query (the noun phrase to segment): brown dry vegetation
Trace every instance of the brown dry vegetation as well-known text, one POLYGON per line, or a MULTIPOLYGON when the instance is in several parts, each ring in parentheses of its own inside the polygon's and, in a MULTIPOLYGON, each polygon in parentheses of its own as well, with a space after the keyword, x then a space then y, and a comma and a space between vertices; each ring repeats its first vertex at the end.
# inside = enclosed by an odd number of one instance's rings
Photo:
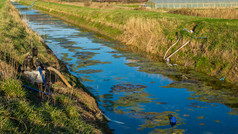
POLYGON ((172 28, 169 30, 173 30, 172 26, 174 25, 174 22, 168 20, 164 18, 158 21, 159 20, 153 19, 137 18, 131 17, 127 22, 124 28, 126 30, 125 31, 122 38, 122 43, 123 41, 126 45, 130 45, 132 46, 136 44, 138 44, 140 45, 138 49, 140 49, 149 53, 154 54, 158 54, 162 57, 163 55, 162 44, 166 44, 168 43, 166 38, 164 35, 163 30, 165 26, 168 26, 172 28), (143 38, 143 40, 140 39, 143 38))
POLYGON ((181 9, 171 10, 169 11, 170 13, 186 15, 191 16, 195 16, 204 17, 213 18, 230 19, 238 19, 238 9, 234 8, 218 8, 202 9, 194 9, 185 8, 181 9))

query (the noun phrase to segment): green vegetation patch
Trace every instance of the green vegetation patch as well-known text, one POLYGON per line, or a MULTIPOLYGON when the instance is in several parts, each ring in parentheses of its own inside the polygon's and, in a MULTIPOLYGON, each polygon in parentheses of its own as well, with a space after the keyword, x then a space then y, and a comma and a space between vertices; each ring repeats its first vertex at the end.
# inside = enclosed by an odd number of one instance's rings
POLYGON ((144 89, 148 86, 140 85, 126 84, 117 84, 119 85, 115 85, 111 88, 113 92, 132 92, 145 90, 144 89))
POLYGON ((79 61, 77 68, 81 68, 94 65, 99 64, 108 64, 111 62, 102 62, 98 60, 88 60, 84 61, 79 61))
POLYGON ((171 129, 155 129, 151 132, 149 133, 152 134, 159 134, 157 133, 162 134, 174 133, 179 134, 184 134, 185 130, 183 129, 175 129, 169 128, 171 129))
MULTIPOLYGON (((176 124, 175 128, 180 125, 182 125, 183 121, 182 118, 179 117, 175 112, 169 111, 165 111, 160 113, 156 112, 141 112, 135 113, 136 115, 145 117, 146 121, 145 120, 145 124, 140 125, 140 128, 137 129, 142 130, 148 128, 155 128, 159 126, 162 127, 160 126, 165 126, 170 127, 170 123, 168 115, 171 114, 173 114, 174 117, 176 117, 177 124, 176 124)), ((157 131, 157 130, 162 132, 165 131, 165 132, 171 129, 154 129, 154 131, 152 131, 152 133, 157 131)))
POLYGON ((76 72, 78 73, 87 74, 98 73, 103 71, 104 70, 99 70, 89 69, 87 70, 81 70, 76 72))
POLYGON ((75 55, 72 56, 75 57, 78 59, 83 60, 87 60, 92 58, 95 54, 100 54, 98 53, 91 52, 87 51, 89 52, 76 52, 75 55))
POLYGON ((0 81, 1 84, 0 85, 1 90, 4 92, 5 96, 9 97, 7 98, 12 98, 13 96, 13 98, 17 97, 22 98, 20 97, 25 97, 25 93, 26 95, 25 91, 23 91, 22 87, 22 83, 19 81, 11 78, 9 79, 5 79, 7 80, 0 81))
MULTIPOLYGON (((148 93, 144 92, 137 92, 135 93, 130 94, 123 96, 121 96, 118 100, 114 102, 114 107, 116 108, 120 106, 121 107, 128 107, 128 109, 134 109, 135 107, 140 108, 140 106, 141 108, 140 103, 149 103, 153 102, 151 101, 155 99, 152 98, 149 98, 150 95, 148 93)), ((139 109, 142 110, 144 109, 139 109)))

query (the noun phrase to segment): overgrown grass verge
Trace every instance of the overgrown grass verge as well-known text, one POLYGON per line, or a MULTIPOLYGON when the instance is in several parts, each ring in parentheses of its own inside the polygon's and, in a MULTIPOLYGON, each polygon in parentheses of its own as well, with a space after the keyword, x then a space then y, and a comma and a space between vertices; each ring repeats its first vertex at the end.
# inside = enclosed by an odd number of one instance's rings
MULTIPOLYGON (((155 55, 162 59, 167 49, 177 40, 175 33, 178 32, 183 36, 183 40, 179 42, 179 46, 191 38, 189 34, 184 32, 184 28, 190 29, 198 23, 198 26, 190 44, 189 44, 178 53, 171 58, 172 61, 179 64, 196 70, 218 78, 225 76, 227 82, 236 83, 238 80, 238 37, 238 20, 229 20, 223 19, 205 18, 166 13, 162 13, 150 11, 115 9, 108 9, 92 8, 61 4, 57 3, 38 1, 33 8, 35 8, 48 12, 53 15, 61 18, 69 22, 80 26, 81 27, 91 30, 116 40, 120 41, 124 44, 131 46, 136 49, 134 51, 146 52, 150 55, 155 55), (201 39, 196 37, 207 37, 207 39, 201 39)), ((28 5, 33 1, 21 0, 21 3, 28 5)))
POLYGON ((96 103, 94 98, 87 94, 84 90, 81 83, 77 79, 77 78, 68 73, 65 66, 62 65, 57 59, 52 52, 45 47, 40 36, 28 28, 26 24, 22 21, 18 12, 11 4, 5 0, 1 0, 0 4, 0 60, 0 133, 105 133, 109 130, 102 114, 96 103), (35 47, 37 47, 39 52, 39 57, 44 64, 55 68, 61 71, 66 78, 75 87, 71 89, 67 88, 62 82, 59 81, 50 86, 54 93, 50 96, 43 96, 33 91, 31 91, 22 87, 23 84, 30 84, 22 79, 21 75, 18 71, 18 67, 22 64, 25 54, 31 50, 31 43, 35 47))

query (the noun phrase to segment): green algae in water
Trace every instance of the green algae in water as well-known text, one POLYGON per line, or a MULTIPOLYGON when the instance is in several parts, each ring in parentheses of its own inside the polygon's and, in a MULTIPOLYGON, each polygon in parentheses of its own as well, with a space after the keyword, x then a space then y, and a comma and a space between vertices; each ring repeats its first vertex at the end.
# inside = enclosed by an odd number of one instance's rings
POLYGON ((87 60, 85 61, 79 61, 78 64, 77 68, 80 68, 94 65, 99 64, 108 64, 112 62, 102 62, 98 60, 87 60))
POLYGON ((46 39, 50 37, 46 34, 40 36, 44 39, 46 39))
POLYGON ((67 42, 68 40, 64 38, 53 38, 53 41, 58 42, 67 42))
MULTIPOLYGON (((84 32, 79 32, 76 34, 71 35, 70 37, 73 38, 85 37, 89 37, 93 34, 92 33, 86 32, 83 31, 84 32)), ((80 31, 82 31, 82 30, 81 28, 80 31)))
POLYGON ((132 107, 140 107, 140 105, 138 104, 145 103, 149 103, 153 101, 151 100, 155 100, 153 98, 149 98, 150 95, 148 93, 144 92, 134 92, 134 93, 127 95, 122 96, 114 103, 114 107, 116 108, 120 106, 121 107, 128 107, 129 110, 131 106, 132 107))
POLYGON ((114 102, 114 108, 116 109, 118 107, 126 107, 127 110, 137 111, 141 111, 144 110, 143 106, 140 104, 146 103, 150 103, 154 100, 155 100, 154 98, 150 98, 150 95, 147 93, 143 91, 147 86, 135 84, 125 83, 127 84, 119 84, 115 85, 111 88, 113 93, 119 93, 123 92, 127 94, 120 96, 118 100, 114 102))
POLYGON ((233 109, 229 112, 228 113, 232 115, 238 115, 238 108, 231 108, 233 109))
POLYGON ((85 48, 82 50, 100 50, 102 48, 85 48))
POLYGON ((133 63, 127 63, 125 64, 131 67, 139 67, 139 64, 133 63))
POLYGON ((96 43, 98 43, 103 45, 107 45, 111 43, 107 42, 106 41, 99 38, 96 38, 94 35, 92 39, 93 41, 91 42, 96 43))
POLYGON ((112 52, 108 52, 108 53, 112 53, 114 55, 111 55, 115 58, 127 57, 125 58, 128 60, 137 60, 142 58, 140 57, 138 57, 132 53, 124 52, 110 51, 112 52))
POLYGON ((98 53, 90 52, 76 52, 75 55, 72 56, 75 57, 78 59, 82 60, 86 60, 91 59, 95 54, 99 54, 98 53))
POLYGON ((58 44, 66 46, 67 44, 67 46, 71 46, 76 44, 76 42, 72 41, 64 40, 66 41, 62 41, 58 44))
POLYGON ((77 71, 77 73, 86 74, 90 74, 102 72, 104 70, 97 70, 89 69, 87 70, 83 70, 77 71))
POLYGON ((75 72, 79 69, 78 68, 77 69, 75 64, 70 64, 69 67, 70 70, 74 72, 75 72))
POLYGON ((139 67, 138 71, 143 72, 157 74, 172 75, 182 75, 182 72, 179 72, 176 68, 167 66, 166 64, 162 63, 155 63, 144 61, 146 62, 138 61, 140 62, 126 63, 126 65, 133 67, 139 67))
POLYGON ((106 110, 111 111, 115 110, 114 109, 114 101, 110 99, 113 99, 113 94, 105 94, 97 96, 97 97, 100 102, 103 102, 103 106, 106 110))
POLYGON ((166 133, 166 134, 170 132, 173 132, 182 133, 186 131, 182 129, 174 129, 179 125, 185 124, 182 121, 182 119, 178 117, 178 115, 176 113, 168 111, 165 111, 165 112, 154 114, 146 113, 146 116, 149 116, 147 117, 146 118, 145 124, 139 126, 141 127, 137 129, 140 130, 142 130, 146 128, 154 128, 164 126, 170 127, 170 125, 168 115, 172 113, 173 113, 173 116, 175 116, 177 120, 177 123, 175 127, 167 129, 155 129, 149 133, 166 133))
POLYGON ((89 79, 87 79, 91 76, 81 76, 80 78, 83 82, 87 81, 88 82, 93 82, 95 80, 89 79))
POLYGON ((125 78, 127 77, 116 77, 118 78, 114 78, 114 80, 120 80, 125 78))
POLYGON ((126 84, 117 84, 119 85, 115 85, 111 88, 113 92, 132 92, 145 90, 144 89, 148 86, 140 85, 126 84))
POLYGON ((111 53, 115 54, 116 53, 121 53, 118 51, 109 51, 106 53, 111 53))
POLYGON ((63 55, 62 60, 67 61, 71 61, 72 59, 73 58, 68 58, 68 53, 62 53, 63 55))
POLYGON ((198 117, 196 118, 198 119, 204 119, 204 116, 200 116, 198 117))
POLYGON ((145 124, 140 125, 140 128, 137 129, 142 130, 146 128, 152 128, 164 126, 170 126, 170 123, 168 115, 171 114, 173 114, 174 117, 176 117, 177 122, 175 127, 179 125, 182 125, 183 122, 181 117, 180 119, 177 113, 170 111, 165 111, 160 113, 158 112, 139 112, 134 114, 138 115, 146 119, 145 124))
POLYGON ((133 54, 134 53, 119 51, 111 51, 107 53, 111 53, 114 55, 111 55, 115 58, 118 58, 125 57, 128 61, 133 62, 144 60, 145 59, 141 57, 133 54))
POLYGON ((119 109, 115 109, 114 112, 118 114, 125 114, 128 113, 124 111, 119 109))
POLYGON ((99 95, 99 98, 108 99, 113 99, 113 95, 111 94, 102 94, 104 95, 99 95))
POLYGON ((189 107, 200 108, 208 108, 203 106, 208 105, 207 103, 206 103, 190 103, 189 107))
POLYGON ((70 50, 72 49, 73 50, 78 50, 82 49, 82 47, 76 46, 72 46, 64 45, 60 45, 63 47, 70 50))
POLYGON ((222 89, 218 90, 213 89, 213 87, 209 86, 207 86, 205 82, 189 80, 182 80, 184 81, 180 81, 172 83, 166 86, 162 86, 162 87, 167 88, 187 88, 189 92, 190 91, 194 92, 191 97, 187 98, 191 100, 194 99, 207 102, 215 102, 228 103, 237 102, 238 99, 237 99, 236 95, 227 93, 228 92, 222 89))
MULTIPOLYGON (((166 86, 162 86, 165 88, 185 88, 189 91, 191 91, 193 92, 189 98, 186 99, 191 100, 195 100, 210 103, 221 103, 226 105, 230 107, 232 111, 238 111, 235 109, 238 109, 238 105, 236 105, 238 101, 237 94, 232 92, 232 90, 225 89, 221 87, 218 91, 218 89, 215 89, 211 86, 207 86, 206 82, 201 81, 189 80, 181 80, 183 81, 178 81, 170 84, 166 86)), ((199 108, 207 108, 202 104, 191 104, 190 106, 192 107, 199 108)), ((227 112, 230 114, 238 115, 238 112, 227 112)))
POLYGON ((183 129, 175 129, 169 128, 171 129, 155 129, 151 132, 148 134, 184 134, 185 130, 183 129))
POLYGON ((119 55, 113 54, 115 55, 111 55, 115 58, 119 58, 124 57, 123 55, 119 55))
POLYGON ((138 106, 133 106, 126 108, 133 111, 141 111, 145 110, 142 105, 136 105, 138 106))
POLYGON ((159 102, 155 103, 160 105, 163 104, 169 104, 166 102, 159 102))

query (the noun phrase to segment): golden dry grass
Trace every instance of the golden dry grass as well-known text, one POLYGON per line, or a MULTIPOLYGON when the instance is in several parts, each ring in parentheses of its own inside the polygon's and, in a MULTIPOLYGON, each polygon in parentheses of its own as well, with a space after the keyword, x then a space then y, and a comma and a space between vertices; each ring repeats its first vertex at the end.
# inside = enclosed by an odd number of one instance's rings
POLYGON ((133 45, 137 44, 139 47, 138 48, 145 51, 149 53, 155 54, 159 54, 162 56, 163 53, 161 49, 160 48, 164 46, 168 43, 166 39, 163 35, 163 30, 165 27, 165 25, 171 25, 171 29, 172 27, 173 29, 172 25, 174 25, 174 23, 173 22, 169 22, 166 18, 158 20, 154 19, 136 18, 132 17, 127 21, 125 26, 124 27, 124 33, 122 39, 123 39, 122 42, 123 42, 127 45, 135 46, 133 45), (140 39, 144 38, 143 39, 143 40, 140 39))
POLYGON ((186 15, 193 16, 205 17, 214 18, 231 19, 238 19, 238 9, 234 8, 218 8, 202 9, 189 9, 183 8, 185 9, 180 9, 168 11, 171 13, 186 15))
POLYGON ((4 61, 0 60, 0 80, 3 79, 4 80, 5 79, 16 78, 17 74, 17 72, 14 67, 8 64, 4 61))

